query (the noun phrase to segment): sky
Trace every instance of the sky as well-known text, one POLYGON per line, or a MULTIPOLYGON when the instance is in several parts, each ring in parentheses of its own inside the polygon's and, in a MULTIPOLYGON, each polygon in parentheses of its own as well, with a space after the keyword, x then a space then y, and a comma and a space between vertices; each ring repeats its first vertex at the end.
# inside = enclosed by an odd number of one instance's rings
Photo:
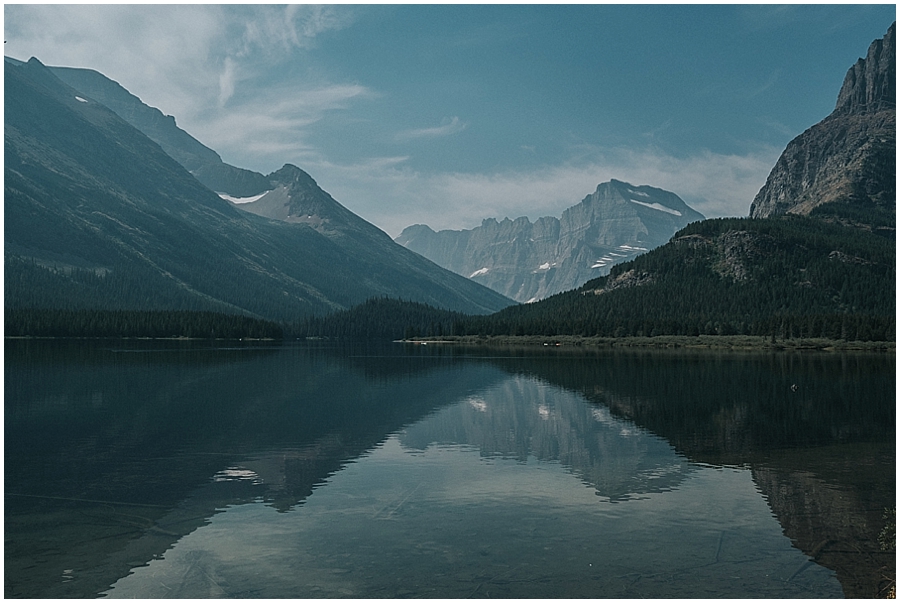
POLYGON ((164 113, 230 164, 268 174, 289 162, 305 170, 341 204, 396 237, 408 224, 427 224, 436 230, 473 228, 486 218, 558 216, 611 178, 671 190, 707 217, 744 216, 787 142, 831 113, 847 71, 896 20, 896 5, 364 5, 25 5, 4 5, 5 54, 24 61, 34 56, 47 65, 97 69, 164 113))

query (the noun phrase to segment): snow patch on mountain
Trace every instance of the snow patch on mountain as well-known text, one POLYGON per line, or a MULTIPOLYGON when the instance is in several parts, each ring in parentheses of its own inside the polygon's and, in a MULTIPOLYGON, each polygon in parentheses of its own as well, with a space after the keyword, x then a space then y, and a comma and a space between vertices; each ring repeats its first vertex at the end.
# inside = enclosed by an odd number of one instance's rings
POLYGON ((264 196, 273 191, 266 191, 262 193, 251 197, 234 197, 225 193, 218 192, 219 197, 232 203, 238 204, 256 202, 264 196))
POLYGON ((682 216, 681 212, 665 206, 658 203, 648 203, 640 201, 633 199, 628 199, 633 203, 653 209, 661 211, 672 214, 678 216, 682 216))

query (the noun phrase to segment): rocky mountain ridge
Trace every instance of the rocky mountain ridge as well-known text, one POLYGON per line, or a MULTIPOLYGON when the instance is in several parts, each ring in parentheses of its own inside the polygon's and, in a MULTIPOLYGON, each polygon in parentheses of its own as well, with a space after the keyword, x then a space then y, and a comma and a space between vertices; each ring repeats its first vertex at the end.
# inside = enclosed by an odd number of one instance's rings
POLYGON ((348 211, 318 187, 308 174, 290 165, 270 175, 270 179, 302 201, 303 210, 314 208, 323 221, 318 227, 268 219, 241 211, 201 183, 155 142, 91 96, 64 83, 35 58, 25 63, 7 61, 5 66, 4 251, 5 307, 33 308, 137 310, 213 310, 288 322, 349 307, 376 296, 396 297, 469 313, 491 312, 513 303, 499 294, 441 268, 394 243, 384 232, 348 211))
POLYGON ((895 121, 896 81, 895 24, 892 24, 883 39, 873 41, 865 57, 858 60, 847 72, 833 112, 790 142, 772 170, 766 182, 751 204, 750 217, 762 218, 791 213, 798 214, 852 212, 856 221, 855 210, 863 209, 883 222, 889 222, 892 228, 896 194, 895 172, 896 156, 896 125, 895 121))
POLYGON ((481 226, 470 230, 445 230, 437 232, 424 225, 414 225, 405 229, 395 241, 448 269, 483 284, 520 302, 532 302, 581 285, 589 280, 609 273, 611 267, 665 243, 680 228, 703 217, 673 193, 649 186, 635 186, 615 179, 601 185, 579 203, 565 210, 560 217, 541 217, 533 223, 524 216, 513 220, 485 219, 481 226))

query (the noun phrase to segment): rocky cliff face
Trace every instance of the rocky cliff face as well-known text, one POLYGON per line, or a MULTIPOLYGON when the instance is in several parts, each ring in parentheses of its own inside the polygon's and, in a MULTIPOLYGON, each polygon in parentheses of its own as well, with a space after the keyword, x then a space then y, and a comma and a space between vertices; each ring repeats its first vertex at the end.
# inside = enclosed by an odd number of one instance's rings
POLYGON ((763 218, 788 213, 808 215, 817 207, 830 203, 843 203, 859 209, 873 209, 894 214, 896 195, 896 173, 895 104, 896 100, 895 29, 894 23, 883 38, 872 43, 865 58, 860 60, 847 72, 834 112, 790 142, 751 205, 750 216, 763 218))
POLYGON ((703 217, 673 193, 648 186, 637 186, 613 180, 598 186, 595 192, 564 212, 560 218, 544 217, 532 222, 524 217, 513 220, 484 219, 481 226, 471 230, 436 232, 424 224, 407 227, 395 241, 444 267, 474 280, 520 302, 529 302, 580 286, 592 278, 608 274, 612 266, 665 243, 680 228, 703 217))

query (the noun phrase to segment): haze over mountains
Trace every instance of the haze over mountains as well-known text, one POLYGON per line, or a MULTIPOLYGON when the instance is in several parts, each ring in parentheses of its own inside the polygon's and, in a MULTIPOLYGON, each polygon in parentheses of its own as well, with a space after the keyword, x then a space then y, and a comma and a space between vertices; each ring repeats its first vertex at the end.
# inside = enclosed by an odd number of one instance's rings
POLYGON ((499 309, 513 302, 484 287, 445 270, 392 242, 389 236, 342 207, 300 169, 289 165, 268 176, 229 167, 159 112, 143 106, 128 93, 96 72, 66 72, 93 80, 92 91, 111 90, 119 110, 162 142, 156 142, 88 93, 69 86, 36 59, 27 62, 5 61, 5 302, 7 307, 214 310, 286 321, 346 308, 375 296, 398 297, 458 311, 482 313, 499 309), (229 194, 258 190, 253 181, 278 194, 308 221, 302 224, 268 219, 242 211, 193 177, 173 156, 201 171, 205 168, 227 175, 229 194))
POLYGON ((613 266, 665 243, 680 228, 703 217, 673 193, 649 186, 636 186, 615 180, 598 185, 594 193, 585 197, 580 203, 565 210, 560 218, 543 217, 532 223, 525 216, 512 221, 506 218, 499 222, 492 218, 484 220, 481 226, 470 230, 435 232, 426 225, 414 225, 406 228, 394 241, 461 275, 466 276, 520 302, 530 302, 580 286, 590 279, 607 274, 613 266))
MULTIPOLYGON (((424 224, 407 227, 395 240, 452 271, 482 283, 518 301, 527 303, 580 286, 591 279, 608 274, 613 267, 667 242, 677 230, 704 217, 686 206, 676 195, 647 186, 637 187, 614 180, 600 185, 595 193, 563 213, 562 219, 542 218, 533 223, 525 218, 483 221, 482 226, 469 230, 435 232, 424 224)), ((839 215, 843 221, 863 222, 874 228, 893 228, 895 189, 895 28, 893 24, 883 39, 874 41, 866 54, 847 73, 833 113, 790 142, 750 207, 750 217, 761 218, 789 214, 807 215, 811 213, 839 215)))
POLYGON ((866 57, 849 69, 832 115, 791 141, 751 206, 751 217, 714 219, 692 223, 675 234, 670 242, 632 260, 615 266, 607 276, 589 281, 579 288, 533 304, 511 307, 485 319, 476 318, 453 327, 456 334, 648 336, 661 335, 736 334, 786 338, 796 337, 888 341, 895 341, 896 284, 895 216, 896 212, 895 28, 893 24, 883 39, 873 42, 866 57))

